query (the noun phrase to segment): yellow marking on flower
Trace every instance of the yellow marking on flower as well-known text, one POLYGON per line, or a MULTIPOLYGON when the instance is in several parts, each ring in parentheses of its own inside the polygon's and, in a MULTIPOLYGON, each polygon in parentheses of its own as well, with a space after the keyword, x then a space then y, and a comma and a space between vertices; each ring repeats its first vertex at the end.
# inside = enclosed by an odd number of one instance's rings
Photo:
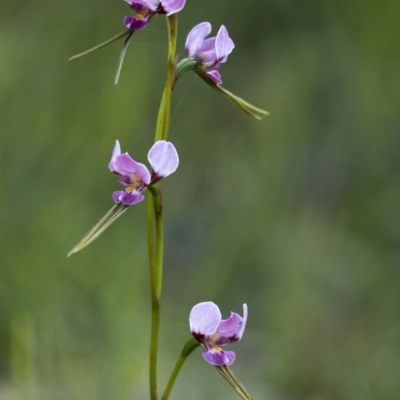
POLYGON ((136 174, 132 174, 131 178, 132 184, 132 185, 126 187, 125 190, 129 192, 132 192, 136 190, 140 186, 141 182, 141 178, 136 174))
POLYGON ((146 10, 136 15, 135 18, 139 20, 143 19, 149 14, 150 10, 146 10))
POLYGON ((137 189, 138 185, 132 185, 125 188, 126 191, 131 192, 135 191, 137 189))
POLYGON ((217 352, 221 352, 222 350, 222 348, 218 346, 213 343, 211 343, 211 346, 213 350, 217 352))
POLYGON ((218 340, 219 336, 216 332, 215 334, 210 335, 209 339, 211 348, 215 351, 217 352, 221 352, 223 350, 220 347, 215 344, 216 340, 218 340))

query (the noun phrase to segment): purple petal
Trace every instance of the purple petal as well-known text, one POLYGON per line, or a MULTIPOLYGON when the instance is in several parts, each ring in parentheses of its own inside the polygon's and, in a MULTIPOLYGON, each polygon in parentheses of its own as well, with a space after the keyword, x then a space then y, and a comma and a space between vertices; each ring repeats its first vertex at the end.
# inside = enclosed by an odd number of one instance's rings
POLYGON ((237 340, 239 340, 241 339, 247 322, 248 314, 248 309, 247 304, 243 304, 243 321, 237 332, 235 336, 236 336, 237 340))
POLYGON ((186 46, 185 44, 186 51, 189 57, 193 57, 195 55, 207 36, 211 33, 211 24, 208 22, 204 22, 195 26, 189 33, 186 40, 186 46))
MULTIPOLYGON (((150 183, 150 173, 145 165, 137 162, 132 159, 127 152, 116 157, 114 164, 115 170, 112 171, 119 175, 129 178, 134 174, 138 175, 142 181, 146 185, 150 183)), ((130 181, 126 180, 127 184, 130 181)))
POLYGON ((140 8, 140 6, 142 6, 152 11, 156 11, 159 5, 160 5, 160 1, 158 0, 126 0, 128 4, 130 4, 133 9, 135 10, 140 8))
POLYGON ((141 15, 140 17, 136 16, 134 17, 130 16, 126 16, 124 19, 124 25, 129 29, 135 31, 140 30, 144 28, 148 25, 149 21, 154 15, 154 13, 147 13, 145 16, 141 15))
POLYGON ((213 66, 218 62, 216 50, 216 39, 214 36, 213 38, 209 38, 203 41, 203 42, 199 48, 197 49, 196 56, 201 62, 201 64, 205 67, 209 66, 209 67, 213 66))
POLYGON ((234 362, 236 357, 234 352, 230 351, 217 351, 213 349, 211 349, 202 354, 204 359, 209 363, 216 366, 230 365, 234 362))
POLYGON ((132 183, 130 179, 133 174, 137 174, 140 178, 144 184, 150 183, 150 174, 147 168, 144 164, 138 163, 131 158, 127 153, 121 154, 121 151, 119 141, 117 140, 114 147, 111 160, 109 164, 109 169, 114 173, 123 177, 124 178, 122 183, 128 185, 132 183))
POLYGON ((236 335, 243 322, 243 318, 236 313, 232 312, 230 318, 226 320, 221 320, 221 321, 217 329, 217 333, 222 337, 226 337, 228 338, 233 336, 236 335))
POLYGON ((148 159, 152 167, 156 180, 159 180, 166 177, 172 173, 177 169, 179 162, 179 158, 176 150, 172 143, 168 142, 161 140, 163 141, 158 141, 153 145, 148 154, 148 159))
POLYGON ((215 69, 213 70, 206 71, 207 74, 217 85, 221 85, 222 83, 221 76, 218 70, 215 69))
POLYGON ((245 327, 247 319, 247 306, 245 303, 243 306, 244 314, 243 318, 239 315, 235 313, 231 313, 230 319, 225 320, 221 320, 216 332, 219 337, 215 341, 216 346, 223 346, 240 340, 243 334, 245 327))
POLYGON ((232 40, 229 36, 228 32, 224 25, 222 25, 217 35, 216 40, 216 48, 217 58, 220 63, 224 63, 227 59, 228 56, 232 51, 234 47, 234 44, 232 40))
POLYGON ((185 0, 160 0, 160 3, 163 10, 166 15, 168 16, 172 14, 176 13, 182 10, 185 4, 185 0))
POLYGON ((142 195, 138 192, 130 192, 123 190, 125 191, 118 191, 114 192, 112 197, 113 197, 114 202, 118 204, 122 203, 129 206, 132 205, 136 204, 140 202, 144 199, 144 196, 142 195))
POLYGON ((109 168, 113 173, 117 173, 115 163, 116 159, 121 153, 120 145, 118 140, 116 140, 116 142, 112 152, 112 156, 111 160, 109 164, 109 168))
POLYGON ((131 1, 127 0, 129 1, 127 1, 131 9, 133 9, 135 12, 140 13, 144 12, 145 11, 149 9, 142 4, 137 2, 131 1))
POLYGON ((198 336, 205 336, 212 335, 216 330, 221 320, 221 314, 219 309, 217 305, 212 302, 204 302, 198 304, 192 308, 189 319, 191 333, 198 336))
POLYGON ((122 195, 126 192, 124 191, 115 191, 112 196, 115 203, 120 204, 122 201, 122 197, 123 199, 122 195))

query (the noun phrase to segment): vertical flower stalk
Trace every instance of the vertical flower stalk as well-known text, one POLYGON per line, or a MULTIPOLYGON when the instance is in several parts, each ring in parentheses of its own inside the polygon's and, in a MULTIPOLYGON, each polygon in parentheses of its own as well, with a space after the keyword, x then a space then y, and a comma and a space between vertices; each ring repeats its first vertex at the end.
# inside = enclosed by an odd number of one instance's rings
POLYGON ((168 37, 168 62, 167 77, 161 102, 157 121, 155 141, 162 140, 167 140, 168 136, 170 121, 170 112, 171 108, 172 92, 175 81, 176 61, 176 47, 178 24, 178 18, 176 13, 167 17, 168 37))
MULTIPOLYGON (((157 184, 148 188, 152 195, 149 199, 147 217, 149 260, 151 291, 152 317, 149 372, 150 376, 150 400, 157 400, 158 396, 157 391, 157 361, 159 334, 160 314, 160 301, 162 290, 163 254, 163 210, 161 190, 157 184)), ((173 14, 167 17, 168 37, 168 53, 167 76, 157 120, 155 138, 155 142, 166 139, 169 131, 172 90, 175 78, 175 65, 176 51, 177 29, 177 14, 173 14)))
POLYGON ((160 314, 160 302, 162 286, 163 249, 163 226, 161 193, 157 186, 150 189, 152 196, 149 197, 148 212, 148 221, 149 261, 151 292, 151 305, 152 309, 151 328, 150 359, 149 370, 150 382, 150 400, 157 400, 157 369, 158 347, 159 336, 160 314), (154 231, 154 224, 155 226, 155 234, 154 231))

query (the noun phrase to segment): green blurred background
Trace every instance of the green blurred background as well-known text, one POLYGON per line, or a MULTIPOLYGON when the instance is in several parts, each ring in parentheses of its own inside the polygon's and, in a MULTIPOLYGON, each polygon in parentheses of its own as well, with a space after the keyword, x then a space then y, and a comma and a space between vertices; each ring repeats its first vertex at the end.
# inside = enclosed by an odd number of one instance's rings
MULTIPOLYGON (((260 123, 244 115, 190 72, 180 80, 175 91, 170 137, 180 153, 180 169, 164 183, 166 253, 159 377, 162 390, 182 346, 189 336, 188 317, 192 305, 210 299, 218 304, 226 318, 231 310, 240 312, 245 301, 249 307, 248 326, 242 341, 230 347, 238 355, 233 369, 256 400, 394 400, 400 397, 400 372, 400 101, 399 0, 339 0, 189 1, 180 15, 179 53, 183 56, 186 35, 195 24, 209 20, 216 30, 225 23, 237 47, 221 69, 225 88, 272 113, 260 123)), ((165 76, 166 30, 164 17, 156 17, 147 29, 134 35, 117 88, 112 82, 121 42, 83 59, 68 63, 66 58, 101 42, 123 30, 122 19, 130 10, 122 0, 6 1, 0 3, 1 228, 0 233, 0 396, 1 400, 148 399, 149 297, 144 203, 132 208, 90 247, 68 259, 66 254, 112 204, 111 192, 121 188, 107 167, 115 139, 137 160, 143 162, 152 143, 157 112, 165 76)), ((237 395, 212 367, 204 363, 199 350, 186 363, 170 399, 237 399, 237 395)))

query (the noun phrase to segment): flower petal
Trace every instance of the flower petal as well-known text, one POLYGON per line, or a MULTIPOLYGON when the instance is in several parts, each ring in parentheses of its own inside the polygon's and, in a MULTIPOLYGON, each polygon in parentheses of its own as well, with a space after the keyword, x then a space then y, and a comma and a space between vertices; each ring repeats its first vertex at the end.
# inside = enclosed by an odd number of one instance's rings
POLYGON ((111 172, 116 173, 118 174, 116 164, 115 165, 117 157, 121 154, 121 150, 120 145, 118 140, 116 140, 116 142, 112 152, 112 156, 111 160, 109 164, 109 170, 110 168, 111 172))
POLYGON ((109 164, 109 169, 114 173, 123 177, 124 178, 122 183, 127 185, 131 184, 130 179, 134 173, 139 176, 142 181, 146 185, 150 183, 150 173, 147 168, 144 164, 138 163, 131 158, 127 153, 121 154, 121 151, 119 141, 117 140, 114 147, 111 160, 109 164))
POLYGON ((202 65, 205 67, 210 67, 214 66, 217 62, 216 43, 216 39, 217 38, 213 37, 205 40, 203 42, 197 50, 196 53, 196 57, 200 60, 202 65))
POLYGON ((127 0, 128 3, 131 9, 138 13, 141 13, 149 9, 145 6, 143 4, 138 2, 132 1, 127 0))
POLYGON ((127 3, 130 4, 131 8, 135 10, 140 9, 140 6, 142 6, 152 11, 156 11, 159 5, 160 5, 160 1, 158 0, 126 0, 127 3))
POLYGON ((129 206, 132 205, 136 204, 140 202, 144 199, 144 196, 142 195, 138 192, 130 192, 123 190, 125 191, 118 191, 114 192, 112 197, 113 197, 114 202, 118 204, 122 203, 129 206))
POLYGON ((209 363, 216 366, 230 365, 234 362, 236 357, 234 352, 232 351, 217 351, 213 349, 211 349, 202 354, 204 359, 209 363))
POLYGON ((118 156, 115 161, 115 170, 113 172, 122 176, 130 178, 134 174, 138 175, 141 179, 145 185, 150 184, 150 173, 145 165, 137 162, 132 159, 127 152, 118 156))
POLYGON ((124 19, 124 25, 129 29, 134 31, 143 29, 147 26, 151 18, 155 15, 153 12, 150 12, 145 15, 141 15, 140 17, 136 16, 132 17, 133 16, 126 16, 124 19))
POLYGON ((243 318, 239 315, 236 313, 232 312, 230 318, 226 320, 221 320, 221 321, 217 329, 217 333, 222 337, 226 337, 228 338, 233 336, 237 333, 243 322, 243 318))
POLYGON ((237 341, 241 339, 247 322, 248 314, 248 309, 247 304, 243 304, 243 321, 238 330, 235 336, 237 337, 237 341))
POLYGON ((178 12, 182 10, 185 5, 185 0, 160 0, 160 3, 163 10, 167 16, 178 12))
POLYGON ((176 170, 179 164, 179 158, 176 150, 173 144, 162 140, 163 141, 158 141, 153 145, 148 154, 148 159, 152 167, 155 177, 153 180, 157 181, 168 176, 176 170))
POLYGON ((219 337, 215 341, 216 346, 223 346, 240 340, 243 334, 245 327, 247 319, 247 306, 245 303, 243 306, 244 314, 243 318, 236 313, 232 312, 230 318, 226 320, 221 320, 216 332, 219 337))
POLYGON ((215 303, 211 302, 203 302, 194 306, 191 311, 189 319, 191 333, 198 339, 199 338, 195 336, 207 336, 213 334, 216 330, 221 320, 221 315, 220 311, 218 307, 215 303))
POLYGON ((220 74, 218 70, 214 69, 212 70, 206 71, 207 75, 218 85, 221 85, 222 83, 221 75, 220 74))
POLYGON ((197 52, 198 48, 201 46, 205 39, 211 32, 211 24, 208 22, 204 22, 195 26, 189 33, 186 40, 186 46, 185 44, 186 51, 189 57, 193 57, 197 52))
POLYGON ((228 32, 224 25, 222 25, 217 35, 216 40, 216 48, 217 58, 220 63, 224 63, 227 59, 228 56, 232 51, 235 46, 232 40, 229 36, 228 32))

